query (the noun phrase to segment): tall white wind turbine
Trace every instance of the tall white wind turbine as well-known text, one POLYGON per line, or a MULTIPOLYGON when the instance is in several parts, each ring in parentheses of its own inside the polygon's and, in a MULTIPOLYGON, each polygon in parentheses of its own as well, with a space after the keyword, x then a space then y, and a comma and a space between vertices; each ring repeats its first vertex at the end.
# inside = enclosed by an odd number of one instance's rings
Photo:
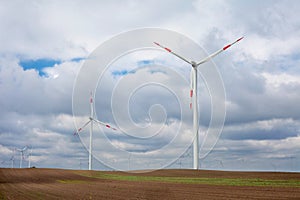
POLYGON ((30 148, 28 156, 28 168, 32 167, 31 166, 31 162, 32 150, 32 146, 28 147, 30 148))
POLYGON ((241 37, 234 42, 225 46, 224 47, 205 58, 201 60, 201 61, 197 63, 194 61, 190 61, 174 52, 170 49, 159 44, 159 43, 155 42, 153 43, 160 47, 164 49, 175 56, 186 62, 192 66, 191 77, 191 88, 190 95, 192 99, 192 102, 191 107, 193 110, 193 126, 194 138, 195 136, 193 143, 193 168, 197 170, 199 166, 198 157, 199 150, 198 131, 199 126, 198 121, 198 116, 197 95, 197 70, 198 66, 208 61, 219 54, 227 49, 231 46, 243 39, 243 37, 241 37))
POLYGON ((24 153, 28 148, 27 144, 26 147, 25 145, 22 149, 18 149, 16 150, 20 152, 20 168, 22 168, 22 162, 24 159, 24 153))
POLYGON ((93 169, 92 168, 92 156, 93 136, 93 123, 95 122, 101 125, 107 127, 105 128, 109 128, 113 130, 118 130, 110 125, 100 121, 94 118, 94 112, 93 99, 93 95, 91 92, 90 99, 90 115, 89 119, 82 127, 77 130, 74 134, 78 134, 80 132, 89 124, 90 124, 90 128, 89 130, 90 134, 89 143, 89 170, 93 169))

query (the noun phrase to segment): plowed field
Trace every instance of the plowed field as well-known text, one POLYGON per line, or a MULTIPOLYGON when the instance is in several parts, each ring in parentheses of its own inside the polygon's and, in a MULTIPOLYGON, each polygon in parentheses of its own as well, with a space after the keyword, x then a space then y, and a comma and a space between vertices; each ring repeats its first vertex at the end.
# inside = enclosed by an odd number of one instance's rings
POLYGON ((258 172, 232 172, 218 171, 196 170, 160 170, 146 173, 135 173, 75 170, 49 169, 0 169, 0 199, 101 199, 300 199, 300 173, 258 172))

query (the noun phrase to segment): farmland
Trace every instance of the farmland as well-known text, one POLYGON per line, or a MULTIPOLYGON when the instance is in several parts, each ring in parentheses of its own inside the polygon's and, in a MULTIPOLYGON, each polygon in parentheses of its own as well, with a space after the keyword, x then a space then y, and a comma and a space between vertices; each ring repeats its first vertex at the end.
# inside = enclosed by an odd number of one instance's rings
POLYGON ((0 169, 0 199, 159 199, 242 199, 300 199, 300 173, 264 172, 232 172, 220 171, 198 170, 179 170, 171 169, 146 172, 139 171, 139 173, 133 172, 129 173, 123 172, 101 171, 68 170, 58 169, 0 169))

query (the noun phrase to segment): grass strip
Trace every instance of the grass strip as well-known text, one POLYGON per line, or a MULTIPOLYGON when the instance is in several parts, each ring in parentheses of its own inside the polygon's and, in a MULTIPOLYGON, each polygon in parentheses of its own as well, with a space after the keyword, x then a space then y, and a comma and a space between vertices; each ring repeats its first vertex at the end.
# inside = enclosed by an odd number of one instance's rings
POLYGON ((2 194, 0 190, 0 200, 5 200, 6 199, 3 193, 2 194))
POLYGON ((87 183, 87 181, 81 180, 68 180, 64 179, 66 180, 57 180, 57 182, 65 184, 80 184, 87 183))
POLYGON ((198 178, 188 177, 168 177, 146 176, 123 175, 121 175, 102 173, 104 172, 95 172, 91 173, 80 173, 81 175, 96 178, 115 180, 126 181, 152 181, 163 182, 174 183, 197 184, 216 185, 239 186, 261 186, 284 187, 300 187, 300 180, 269 180, 257 178, 244 179, 240 178, 232 179, 234 178, 202 178, 196 177, 198 178))

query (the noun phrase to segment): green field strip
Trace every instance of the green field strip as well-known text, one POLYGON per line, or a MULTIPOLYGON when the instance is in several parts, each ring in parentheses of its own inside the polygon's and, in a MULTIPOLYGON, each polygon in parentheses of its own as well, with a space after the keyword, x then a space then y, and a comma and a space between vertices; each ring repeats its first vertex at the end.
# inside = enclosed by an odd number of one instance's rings
POLYGON ((182 177, 168 177, 146 176, 123 175, 108 174, 101 172, 95 172, 91 173, 80 173, 81 175, 96 178, 115 180, 126 181, 151 181, 164 182, 173 183, 196 184, 216 185, 239 186, 261 186, 284 187, 300 187, 300 180, 269 180, 257 178, 252 178, 248 179, 238 178, 235 179, 231 178, 204 178, 182 177))
POLYGON ((6 199, 4 194, 0 191, 0 200, 5 200, 6 199))
POLYGON ((57 180, 57 182, 65 184, 83 184, 88 183, 88 181, 80 180, 69 180, 65 179, 63 180, 57 180))

